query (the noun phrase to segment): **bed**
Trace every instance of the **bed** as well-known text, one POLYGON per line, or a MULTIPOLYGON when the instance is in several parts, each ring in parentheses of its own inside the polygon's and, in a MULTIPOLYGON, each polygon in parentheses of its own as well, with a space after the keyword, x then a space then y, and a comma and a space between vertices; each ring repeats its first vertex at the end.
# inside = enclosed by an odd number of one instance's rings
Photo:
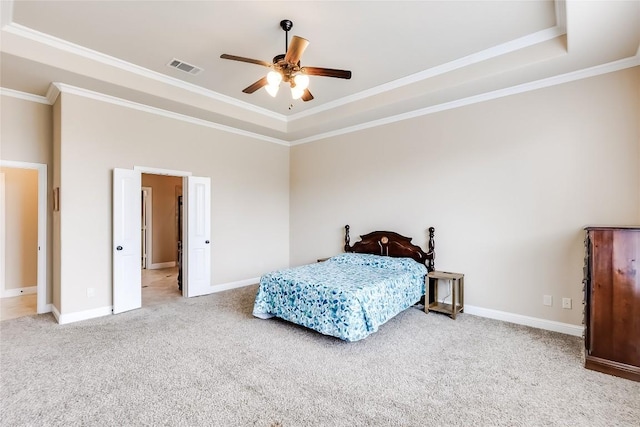
POLYGON ((345 229, 345 239, 344 252, 325 261, 268 273, 262 276, 253 309, 253 315, 262 319, 276 317, 346 341, 358 341, 377 331, 380 326, 404 310, 421 301, 425 294, 425 275, 434 269, 435 248, 434 241, 434 228, 429 228, 429 248, 426 253, 418 246, 411 243, 412 239, 391 231, 377 231, 361 236, 359 241, 350 246, 349 225, 345 229))

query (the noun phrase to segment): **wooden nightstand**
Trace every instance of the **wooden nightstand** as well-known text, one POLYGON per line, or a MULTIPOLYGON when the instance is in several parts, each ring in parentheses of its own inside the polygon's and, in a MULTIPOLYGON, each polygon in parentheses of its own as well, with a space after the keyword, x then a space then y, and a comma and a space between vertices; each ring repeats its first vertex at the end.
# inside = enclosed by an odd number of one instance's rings
POLYGON ((455 320, 457 313, 462 312, 464 308, 464 274, 439 271, 433 271, 428 273, 426 286, 428 295, 425 304, 425 313, 432 311, 448 314, 455 320), (443 302, 438 301, 438 279, 451 280, 451 304, 447 304, 443 302), (429 303, 431 300, 431 288, 429 279, 434 279, 433 294, 433 303, 429 303))

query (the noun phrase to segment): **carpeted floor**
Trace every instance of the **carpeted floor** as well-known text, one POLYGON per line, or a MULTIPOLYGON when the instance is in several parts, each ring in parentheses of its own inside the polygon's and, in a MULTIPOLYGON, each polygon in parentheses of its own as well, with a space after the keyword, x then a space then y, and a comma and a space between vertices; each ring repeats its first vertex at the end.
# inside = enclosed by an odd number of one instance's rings
POLYGON ((1 422, 3 426, 164 426, 441 426, 637 426, 640 419, 640 384, 582 368, 582 339, 463 314, 454 321, 435 312, 427 315, 415 308, 406 310, 363 341, 348 343, 307 330, 276 319, 260 320, 250 316, 256 285, 208 296, 151 306, 128 313, 59 326, 50 315, 32 316, 0 322, 0 372, 1 422))

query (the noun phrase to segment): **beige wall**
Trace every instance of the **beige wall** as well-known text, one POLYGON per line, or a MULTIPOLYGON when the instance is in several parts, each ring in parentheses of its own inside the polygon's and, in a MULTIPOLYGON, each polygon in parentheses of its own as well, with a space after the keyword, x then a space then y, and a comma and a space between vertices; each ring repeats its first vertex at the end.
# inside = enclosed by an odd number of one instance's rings
MULTIPOLYGON (((46 164, 48 173, 47 182, 48 188, 47 195, 51 194, 53 170, 52 147, 52 140, 53 112, 51 106, 43 104, 10 97, 2 95, 0 99, 0 156, 1 160, 46 164)), ((52 253, 52 212, 48 208, 47 227, 47 303, 52 303, 52 253)))
POLYGON ((408 120, 291 148, 291 264, 298 265, 342 251, 343 225, 351 224, 352 243, 358 235, 382 228, 413 237, 415 242, 425 248, 427 227, 436 227, 436 269, 465 273, 465 302, 470 305, 578 325, 582 322, 583 226, 590 224, 640 224, 640 169, 639 104, 640 67, 408 120), (561 309, 562 297, 573 298, 573 310, 561 309), (553 307, 542 306, 542 295, 553 295, 553 307))
POLYGON ((107 307, 112 304, 112 173, 114 167, 131 169, 136 166, 191 172, 195 176, 211 177, 212 223, 212 281, 214 285, 255 278, 272 269, 287 267, 289 260, 289 151, 287 147, 114 105, 63 93, 61 97, 60 140, 60 160, 61 306, 62 314, 107 307), (88 287, 95 288, 95 297, 87 297, 88 287))
POLYGON ((4 201, 5 217, 5 268, 4 272, 5 286, 6 290, 37 286, 37 258, 38 236, 38 171, 31 169, 22 169, 1 167, 0 172, 5 174, 5 197, 4 201))
POLYGON ((352 225, 352 236, 386 227, 414 237, 415 243, 426 245, 426 227, 436 226, 437 268, 465 272, 467 304, 575 324, 581 323, 582 227, 588 224, 640 224, 640 72, 637 68, 444 112, 295 147, 288 148, 62 93, 54 107, 1 95, 0 158, 7 160, 48 164, 49 189, 62 183, 62 214, 48 214, 48 275, 49 301, 63 314, 111 305, 111 169, 141 166, 187 171, 212 178, 213 284, 220 284, 253 277, 288 264, 296 265, 341 251, 344 223, 352 225), (561 297, 573 297, 574 310, 561 310, 561 297), (554 307, 541 306, 542 294, 554 295, 554 307), (86 298, 86 287, 96 288, 96 297, 86 298))
POLYGON ((50 165, 52 160, 52 106, 1 95, 0 99, 1 105, 0 148, 0 155, 3 160, 7 160, 38 163, 50 165))
POLYGON ((177 197, 182 194, 182 178, 178 177, 148 174, 142 174, 142 186, 152 188, 152 249, 151 253, 152 257, 150 264, 159 264, 177 261, 177 245, 178 239, 177 226, 178 228, 177 220, 178 204, 177 197))

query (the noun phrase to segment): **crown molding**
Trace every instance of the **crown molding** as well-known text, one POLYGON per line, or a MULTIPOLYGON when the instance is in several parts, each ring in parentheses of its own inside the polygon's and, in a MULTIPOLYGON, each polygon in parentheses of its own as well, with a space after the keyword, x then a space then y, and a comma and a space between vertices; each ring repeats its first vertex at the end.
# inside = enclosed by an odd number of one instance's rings
POLYGON ((51 84, 46 97, 39 96, 0 87, 0 95, 7 96, 49 105, 53 105, 60 93, 64 92, 145 112, 175 119, 190 123, 285 146, 294 146, 368 129, 461 107, 553 86, 618 71, 629 68, 640 66, 640 54, 605 64, 604 64, 502 89, 424 108, 328 132, 322 133, 292 141, 288 141, 263 135, 169 111, 77 87, 57 82, 51 84))
MULTIPOLYGON (((286 123, 307 117, 418 82, 512 52, 541 43, 566 34, 566 0, 555 0, 556 26, 527 35, 513 40, 431 68, 325 104, 290 116, 285 116, 240 100, 201 87, 148 69, 50 35, 10 21, 13 17, 11 12, 8 23, 1 29, 12 34, 22 37, 89 59, 176 87, 240 108, 286 123)), ((13 0, 9 0, 7 8, 13 10, 13 0)))
MULTIPOLYGON (((12 22, 13 14, 13 0, 2 1, 2 30, 64 51, 176 87, 287 123, 398 88, 549 40, 566 34, 566 0, 555 0, 556 25, 552 27, 426 70, 290 116, 285 116, 175 78, 156 72, 49 35, 12 22)), ((62 91, 80 96, 227 132, 281 145, 292 146, 311 142, 456 108, 604 74, 640 65, 640 45, 635 56, 581 70, 432 106, 292 141, 283 140, 138 103, 61 83, 52 83, 45 97, 0 87, 0 95, 12 97, 42 104, 53 105, 62 91)))
POLYGON ((48 89, 46 95, 45 95, 49 103, 52 105, 56 102, 57 99, 60 94, 60 90, 56 84, 50 84, 48 89))
POLYGON ((232 127, 174 112, 112 96, 73 86, 58 82, 51 83, 56 89, 49 89, 48 94, 53 94, 54 103, 59 93, 68 93, 90 99, 124 107, 182 121, 193 124, 247 137, 281 145, 289 146, 289 142, 287 141, 252 132, 247 131, 232 127))
POLYGON ((202 87, 128 62, 47 34, 13 22, 3 27, 2 31, 40 43, 54 48, 72 54, 107 65, 178 88, 221 102, 283 122, 288 121, 286 116, 216 92, 202 87))
POLYGON ((60 93, 64 92, 145 112, 175 119, 202 126, 285 146, 294 146, 368 129, 461 107, 553 86, 618 71, 629 68, 640 66, 640 55, 637 55, 616 61, 531 82, 428 107, 328 132, 322 133, 292 141, 288 141, 259 134, 204 120, 119 98, 61 83, 51 83, 46 97, 34 95, 0 87, 0 95, 8 96, 49 105, 53 105, 60 93))
POLYGON ((49 100, 45 97, 15 90, 0 87, 0 95, 24 100, 32 102, 41 103, 41 104, 50 105, 49 100))
POLYGON ((609 73, 633 67, 640 66, 640 54, 624 59, 543 79, 485 93, 408 112, 328 132, 292 141, 291 146, 299 145, 319 140, 393 123, 452 109, 500 98, 523 93, 609 73))
POLYGON ((335 108, 339 107, 393 90, 469 66, 551 40, 566 34, 565 26, 556 26, 527 35, 510 41, 428 69, 387 83, 319 106, 287 117, 289 122, 307 117, 335 108))
POLYGON ((13 19, 13 15, 14 1, 12 0, 5 0, 0 2, 0 28, 3 28, 11 23, 13 19))

